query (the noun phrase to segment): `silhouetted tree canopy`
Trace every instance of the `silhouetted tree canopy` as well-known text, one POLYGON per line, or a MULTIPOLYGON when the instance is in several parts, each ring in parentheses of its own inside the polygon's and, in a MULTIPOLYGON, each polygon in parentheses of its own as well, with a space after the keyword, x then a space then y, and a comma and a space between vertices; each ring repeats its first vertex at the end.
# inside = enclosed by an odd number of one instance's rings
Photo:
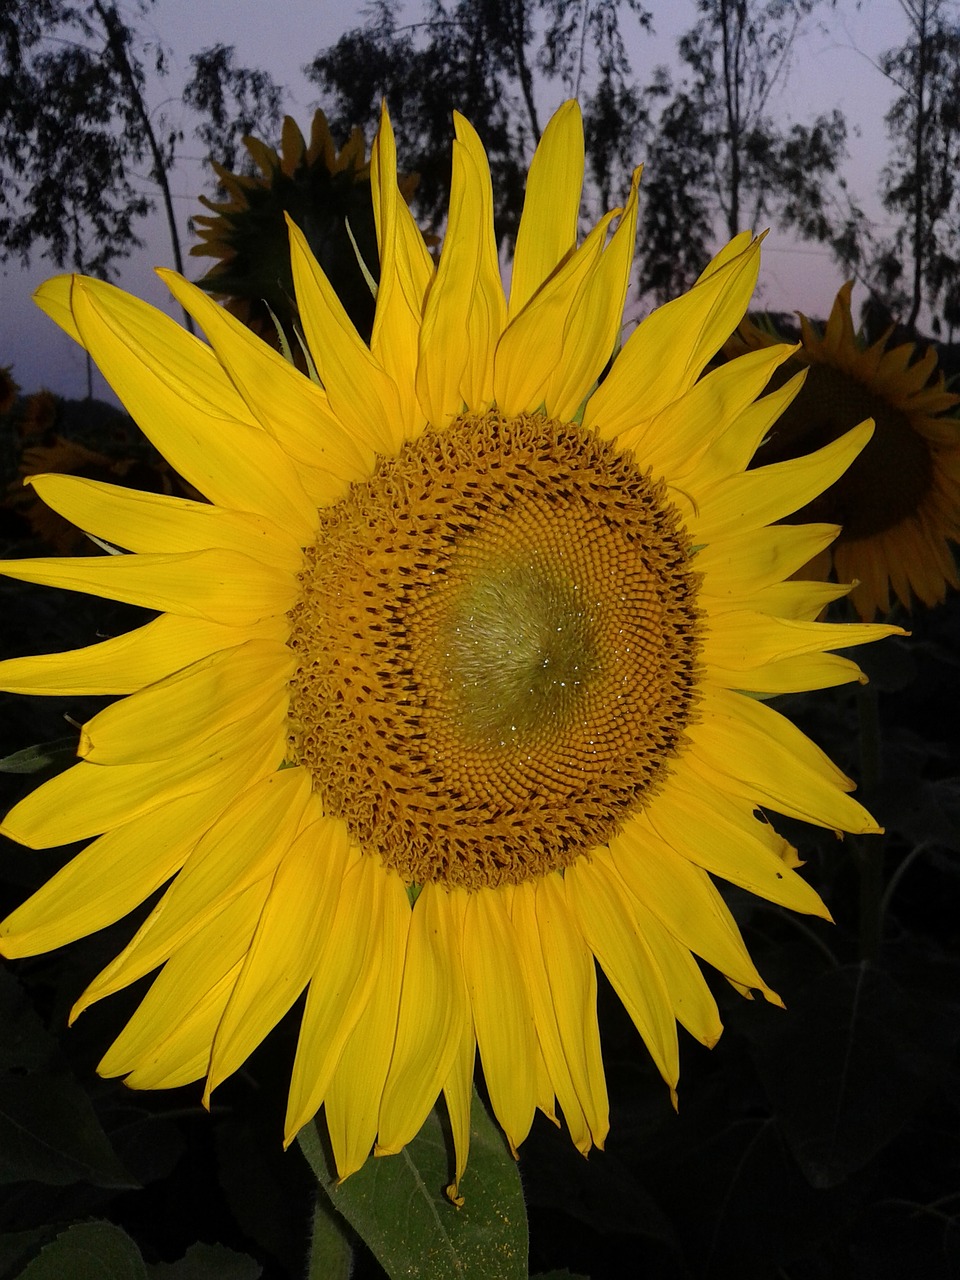
MULTIPOLYGON (((348 32, 305 67, 306 75, 320 88, 332 127, 344 134, 355 124, 373 132, 383 98, 387 100, 405 166, 421 174, 416 201, 421 218, 437 223, 444 216, 449 194, 451 111, 454 106, 469 118, 486 146, 493 177, 496 226, 500 239, 512 243, 520 215, 526 168, 543 126, 534 89, 535 78, 560 85, 564 96, 579 96, 589 115, 594 94, 624 91, 630 71, 621 29, 621 19, 626 12, 646 29, 651 17, 637 0, 566 3, 561 0, 460 0, 453 4, 429 0, 424 21, 413 26, 400 26, 396 0, 380 0, 363 26, 348 32), (589 91, 585 78, 588 67, 599 88, 589 91)), ((619 137, 612 132, 596 139, 607 146, 619 137)))

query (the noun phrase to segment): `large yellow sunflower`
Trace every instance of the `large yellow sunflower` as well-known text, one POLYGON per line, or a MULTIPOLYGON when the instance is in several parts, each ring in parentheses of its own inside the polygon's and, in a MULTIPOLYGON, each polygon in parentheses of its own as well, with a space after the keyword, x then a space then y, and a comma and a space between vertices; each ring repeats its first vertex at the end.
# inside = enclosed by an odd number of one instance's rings
MULTIPOLYGON (((867 346, 855 333, 851 313, 852 281, 839 290, 823 334, 801 315, 801 348, 770 380, 774 389, 801 367, 810 371, 801 391, 781 416, 755 458, 755 466, 789 459, 835 438, 866 417, 875 420, 875 435, 840 480, 790 518, 834 521, 842 526, 838 539, 803 569, 808 576, 826 578, 832 570, 839 581, 855 583, 849 597, 863 619, 890 612, 890 590, 907 610, 915 598, 929 606, 943 601, 947 586, 960 587, 951 541, 960 541, 960 422, 943 414, 960 404, 960 396, 947 392, 934 349, 928 347, 918 359, 913 343, 888 348, 889 334, 867 346)), ((728 348, 736 354, 777 344, 777 337, 746 321, 728 348)))
POLYGON ((758 244, 744 234, 725 247, 688 294, 652 313, 617 351, 636 228, 638 171, 626 202, 576 245, 584 149, 579 109, 569 102, 550 121, 531 166, 508 301, 498 271, 489 169, 477 134, 457 116, 449 229, 436 270, 397 187, 394 139, 385 114, 372 154, 372 184, 381 269, 371 343, 363 344, 295 225, 289 237, 297 299, 320 384, 299 373, 199 290, 169 271, 161 275, 209 336, 209 347, 148 306, 97 280, 59 277, 38 290, 39 304, 90 351, 136 420, 210 505, 51 474, 31 480, 48 504, 93 534, 133 554, 3 563, 4 573, 156 608, 161 616, 139 630, 77 652, 7 661, 0 669, 2 687, 23 692, 127 694, 84 726, 77 764, 18 803, 2 830, 31 848, 99 837, 2 925, 2 952, 12 958, 57 947, 117 920, 165 883, 168 889, 125 950, 87 987, 73 1013, 159 968, 151 989, 99 1067, 141 1089, 204 1080, 207 1099, 307 989, 285 1123, 288 1141, 323 1106, 340 1175, 411 1140, 441 1092, 450 1110, 458 1180, 466 1163, 474 1056, 478 1047, 491 1103, 513 1149, 525 1138, 537 1106, 553 1118, 557 1104, 579 1150, 604 1143, 609 1115, 596 1015, 596 959, 623 1001, 672 1093, 679 1079, 677 1021, 710 1046, 722 1027, 696 955, 743 989, 777 1000, 756 971, 712 874, 801 912, 827 914, 789 846, 758 813, 767 808, 840 831, 878 830, 849 792, 854 784, 761 696, 858 680, 856 664, 826 651, 879 638, 892 628, 812 621, 841 588, 784 579, 834 538, 836 527, 775 524, 836 481, 872 433, 863 424, 809 456, 748 473, 751 456, 803 379, 755 401, 792 348, 780 345, 699 375, 742 316, 758 273, 758 244))

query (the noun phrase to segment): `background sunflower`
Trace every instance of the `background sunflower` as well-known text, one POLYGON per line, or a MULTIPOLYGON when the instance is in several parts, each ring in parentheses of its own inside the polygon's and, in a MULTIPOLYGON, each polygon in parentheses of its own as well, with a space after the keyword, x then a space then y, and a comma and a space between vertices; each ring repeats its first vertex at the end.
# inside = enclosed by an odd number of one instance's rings
MULTIPOLYGON (((875 420, 875 435, 854 464, 832 487, 791 519, 823 519, 842 525, 837 541, 802 569, 803 574, 856 584, 848 597, 864 620, 891 611, 891 593, 908 611, 916 600, 929 606, 943 601, 947 588, 960 586, 952 543, 960 539, 960 424, 952 414, 960 397, 947 390, 933 347, 919 348, 911 342, 889 347, 889 332, 869 345, 855 333, 850 310, 851 281, 840 288, 822 336, 805 316, 801 316, 801 347, 771 380, 771 390, 802 367, 808 370, 805 385, 758 450, 754 466, 794 457, 835 438, 864 417, 875 420)), ((781 340, 768 329, 746 320, 726 348, 731 355, 765 347, 781 340)))
MULTIPOLYGON (((200 242, 190 249, 191 255, 218 259, 198 283, 225 303, 228 309, 271 345, 278 346, 275 317, 294 353, 299 350, 295 334, 298 324, 285 218, 288 214, 303 231, 317 259, 359 331, 368 338, 373 320, 374 302, 369 283, 357 261, 357 253, 375 280, 379 271, 371 199, 369 169, 363 135, 356 127, 338 152, 323 111, 314 112, 308 144, 293 118, 284 118, 279 152, 252 135, 242 141, 260 174, 233 173, 214 161, 213 167, 227 196, 225 200, 200 199, 211 212, 193 219, 200 242)), ((408 201, 416 188, 417 175, 400 175, 400 190, 408 201)))

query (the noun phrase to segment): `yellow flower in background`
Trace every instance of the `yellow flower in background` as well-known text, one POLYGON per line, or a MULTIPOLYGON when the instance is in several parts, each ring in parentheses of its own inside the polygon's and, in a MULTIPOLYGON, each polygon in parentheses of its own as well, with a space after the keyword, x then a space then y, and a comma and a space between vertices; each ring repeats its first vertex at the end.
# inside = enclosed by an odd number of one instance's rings
MULTIPOLYGON (((285 216, 289 216, 303 232, 312 251, 358 329, 368 338, 373 317, 372 295, 357 262, 357 249, 366 263, 375 268, 377 257, 370 188, 370 170, 362 132, 355 128, 344 147, 337 151, 324 113, 318 109, 313 118, 309 144, 291 116, 284 119, 279 152, 253 136, 243 138, 244 145, 260 171, 259 175, 235 174, 215 162, 213 167, 228 199, 221 201, 199 198, 211 213, 192 219, 201 242, 191 248, 191 255, 218 259, 198 284, 225 302, 228 309, 272 345, 277 346, 277 321, 294 351, 298 350, 294 330, 300 327, 296 312, 285 216)), ((417 184, 416 175, 399 177, 401 190, 409 201, 417 184)))
MULTIPOLYGON (((861 618, 869 620, 891 609, 890 591, 909 610, 914 599, 931 606, 944 600, 947 586, 960 586, 950 541, 960 541, 960 421, 942 415, 960 403, 960 396, 947 392, 933 347, 917 358, 913 343, 889 347, 889 334, 869 346, 858 338, 851 319, 852 281, 841 287, 822 335, 801 315, 802 347, 770 380, 773 389, 801 367, 810 370, 803 388, 781 416, 757 454, 755 466, 794 458, 837 437, 868 416, 877 426, 872 440, 839 480, 791 518, 828 520, 842 525, 838 539, 802 570, 811 577, 827 578, 832 569, 838 581, 855 584, 849 596, 861 618)), ((778 339, 746 321, 728 348, 734 354, 774 345, 778 339)))
POLYGON ((514 1150, 539 1109, 562 1117, 582 1153, 606 1138, 608 1109, 596 1011, 596 960, 628 1009, 672 1094, 679 1077, 677 1021, 708 1046, 721 1034, 717 1008, 694 956, 772 1000, 711 877, 719 876, 793 910, 826 915, 818 895, 796 874, 797 854, 757 812, 767 808, 840 831, 877 831, 844 774, 760 696, 856 681, 857 665, 827 651, 889 635, 892 627, 819 624, 812 619, 845 589, 785 579, 835 538, 835 526, 776 524, 835 482, 871 437, 867 423, 800 459, 747 472, 753 454, 803 380, 756 400, 793 348, 766 349, 699 376, 744 313, 758 271, 759 245, 743 234, 718 254, 689 293, 652 313, 618 349, 636 228, 638 170, 626 202, 576 245, 584 153, 580 112, 569 102, 551 119, 530 169, 508 300, 499 275, 488 164, 476 132, 457 115, 448 234, 436 269, 397 187, 394 139, 385 113, 370 162, 381 274, 370 345, 361 340, 297 226, 289 230, 296 299, 320 382, 304 377, 198 289, 168 270, 161 276, 206 332, 208 347, 148 306, 99 281, 61 276, 38 290, 39 304, 88 350, 143 429, 208 504, 49 474, 31 481, 46 502, 90 533, 132 554, 3 563, 6 574, 158 609, 146 627, 73 653, 12 660, 0 665, 0 685, 26 693, 126 695, 84 725, 77 764, 13 808, 2 830, 32 848, 98 838, 0 926, 0 951, 13 958, 55 948, 118 920, 164 884, 168 888, 131 942, 82 994, 73 1013, 159 969, 150 991, 98 1068, 141 1089, 205 1080, 207 1099, 307 989, 285 1120, 287 1141, 323 1106, 340 1175, 413 1139, 441 1091, 449 1108, 459 1181, 466 1163, 475 1051, 478 1047, 492 1107, 514 1150))

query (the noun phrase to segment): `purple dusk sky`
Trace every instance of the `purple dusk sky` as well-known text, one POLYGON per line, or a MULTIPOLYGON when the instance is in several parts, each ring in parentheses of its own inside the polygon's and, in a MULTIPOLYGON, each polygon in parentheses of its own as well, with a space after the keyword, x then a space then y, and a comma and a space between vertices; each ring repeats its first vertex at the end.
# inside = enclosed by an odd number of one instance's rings
MULTIPOLYGON (((855 195, 882 225, 876 192, 879 171, 888 156, 883 117, 895 91, 870 61, 902 40, 907 24, 898 0, 864 0, 858 8, 848 0, 839 0, 835 8, 825 3, 806 23, 796 44, 791 73, 772 108, 775 115, 801 121, 837 106, 845 113, 851 133, 846 176, 855 195)), ((363 7, 335 4, 330 0, 289 0, 272 8, 257 0, 232 0, 229 4, 207 5, 191 0, 158 0, 139 28, 160 38, 170 51, 171 75, 151 89, 151 106, 174 121, 180 118, 179 94, 189 72, 189 55, 218 41, 235 44, 239 62, 268 69, 288 90, 286 109, 306 130, 316 97, 299 68, 311 55, 363 19, 363 7)), ((29 300, 33 289, 56 269, 38 256, 27 271, 13 261, 0 268, 0 365, 9 365, 26 393, 45 387, 67 396, 85 395, 85 356, 29 300)), ((825 315, 843 278, 825 250, 815 245, 799 244, 774 230, 765 242, 757 303, 771 308, 825 315)), ((645 0, 654 14, 655 38, 640 34, 628 13, 623 14, 637 76, 646 80, 656 64, 672 62, 676 36, 695 22, 695 0, 645 0)), ((142 226, 146 246, 125 265, 120 281, 124 287, 176 315, 166 292, 151 272, 154 265, 169 265, 172 256, 159 213, 142 226)), ((173 182, 185 251, 190 246, 187 218, 201 210, 196 200, 206 184, 199 144, 188 136, 173 182)), ((543 92, 544 113, 558 105, 564 94, 558 84, 543 92)), ((458 101, 456 85, 450 85, 451 104, 469 116, 469 103, 458 101)), ((192 277, 202 273, 201 260, 192 259, 187 271, 192 277)), ((98 375, 93 394, 106 398, 108 390, 98 375)))

